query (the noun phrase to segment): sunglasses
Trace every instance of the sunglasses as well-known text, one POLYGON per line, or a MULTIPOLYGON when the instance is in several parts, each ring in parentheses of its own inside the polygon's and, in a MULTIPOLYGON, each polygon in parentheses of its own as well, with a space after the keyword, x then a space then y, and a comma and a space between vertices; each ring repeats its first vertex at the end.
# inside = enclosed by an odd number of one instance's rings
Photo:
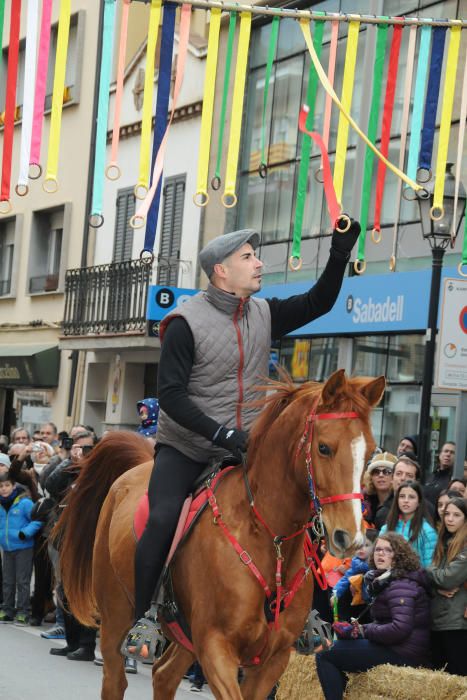
POLYGON ((389 476, 393 473, 392 469, 388 468, 374 468, 371 472, 372 475, 380 475, 389 476))

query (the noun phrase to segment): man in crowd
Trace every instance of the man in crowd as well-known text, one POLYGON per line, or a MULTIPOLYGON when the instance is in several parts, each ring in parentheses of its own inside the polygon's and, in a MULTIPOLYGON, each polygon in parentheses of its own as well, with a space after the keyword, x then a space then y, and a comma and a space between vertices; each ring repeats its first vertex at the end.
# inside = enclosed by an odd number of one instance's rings
POLYGON ((31 442, 31 438, 29 433, 26 429, 22 427, 18 427, 12 432, 11 439, 11 444, 19 444, 26 445, 31 442))
POLYGON ((447 488, 452 476, 455 461, 456 447, 455 442, 447 441, 442 447, 438 456, 438 466, 428 479, 424 490, 425 496, 430 503, 435 507, 440 493, 447 488))

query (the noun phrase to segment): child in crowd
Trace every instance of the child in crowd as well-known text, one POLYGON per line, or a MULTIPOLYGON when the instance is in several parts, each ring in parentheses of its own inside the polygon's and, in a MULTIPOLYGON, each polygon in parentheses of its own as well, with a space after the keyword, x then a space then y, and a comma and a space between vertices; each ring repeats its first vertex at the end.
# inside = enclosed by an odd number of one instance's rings
POLYGON ((459 494, 455 491, 446 489, 441 491, 438 497, 436 505, 436 509, 434 519, 434 524, 439 533, 439 531, 443 522, 443 516, 446 505, 450 502, 451 498, 458 497, 459 494))
POLYGON ((34 536, 42 527, 42 523, 31 520, 31 513, 33 506, 32 500, 26 496, 23 487, 16 485, 8 474, 0 474, 0 545, 3 551, 2 558, 3 590, 3 605, 0 614, 0 623, 13 622, 23 625, 27 624, 30 610, 30 585, 32 573, 33 558, 34 536))
POLYGON ((390 531, 400 534, 408 541, 419 556, 422 567, 426 567, 431 563, 437 539, 437 533, 428 518, 425 502, 421 485, 416 481, 405 481, 400 485, 395 494, 394 500, 385 525, 381 529, 381 534, 390 531))

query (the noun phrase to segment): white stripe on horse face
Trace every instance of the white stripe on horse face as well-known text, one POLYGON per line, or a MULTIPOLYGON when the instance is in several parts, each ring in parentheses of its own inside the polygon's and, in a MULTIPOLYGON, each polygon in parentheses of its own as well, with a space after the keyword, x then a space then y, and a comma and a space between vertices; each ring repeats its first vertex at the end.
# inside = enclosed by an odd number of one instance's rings
MULTIPOLYGON (((353 480, 352 493, 360 493, 361 489, 361 478, 364 466, 364 460, 366 452, 366 441, 362 432, 358 437, 354 438, 351 443, 351 447, 353 463, 353 480)), ((358 499, 352 499, 352 505, 355 519, 356 529, 356 534, 354 540, 354 545, 361 546, 363 538, 360 532, 362 518, 361 501, 358 499)))

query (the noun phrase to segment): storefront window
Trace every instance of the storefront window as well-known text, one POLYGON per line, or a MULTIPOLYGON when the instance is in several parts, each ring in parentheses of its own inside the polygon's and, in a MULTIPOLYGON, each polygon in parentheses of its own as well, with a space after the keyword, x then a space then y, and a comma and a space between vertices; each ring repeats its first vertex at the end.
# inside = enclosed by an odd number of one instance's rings
POLYGON ((281 343, 280 362, 288 371, 296 383, 310 380, 317 381, 325 381, 337 368, 339 338, 295 339, 287 338, 281 343))
POLYGON ((418 423, 420 408, 420 398, 421 388, 418 386, 394 386, 387 384, 383 402, 383 410, 382 431, 379 437, 375 433, 375 438, 384 449, 394 453, 402 436, 407 435, 417 434, 418 430, 418 423))
POLYGON ((424 342, 424 336, 420 335, 396 335, 390 337, 389 344, 389 351, 387 369, 387 379, 391 382, 421 382, 423 374, 423 367, 425 347, 424 342))
POLYGON ((352 371, 353 375, 371 376, 375 377, 381 375, 386 375, 386 371, 388 347, 388 336, 362 336, 355 338, 354 342, 353 363, 352 371))

